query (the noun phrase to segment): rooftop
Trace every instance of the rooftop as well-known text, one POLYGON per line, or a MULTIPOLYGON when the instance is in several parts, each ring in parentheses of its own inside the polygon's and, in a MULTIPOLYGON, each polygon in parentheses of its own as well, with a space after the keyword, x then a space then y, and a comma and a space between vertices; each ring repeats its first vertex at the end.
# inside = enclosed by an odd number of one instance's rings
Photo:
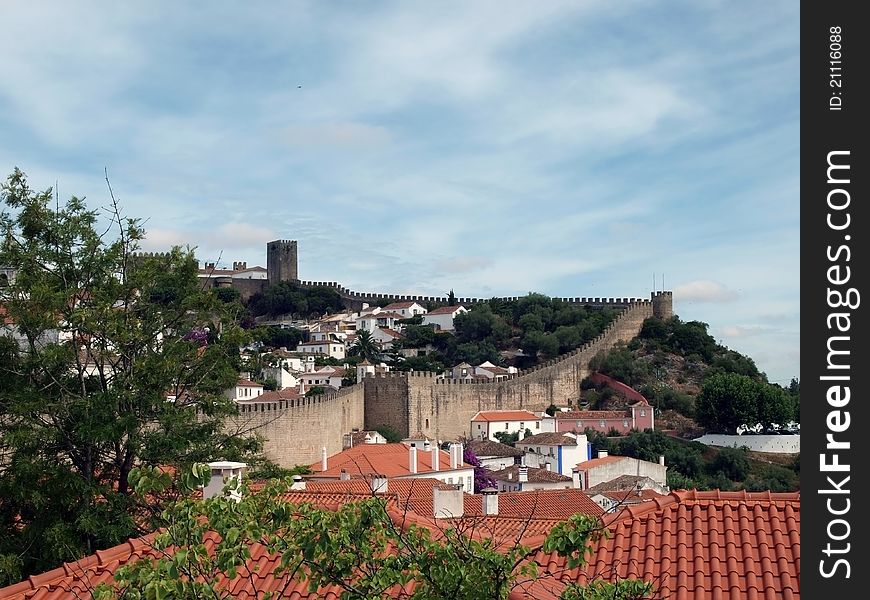
MULTIPOLYGON (((572 478, 560 474, 546 469, 533 467, 527 467, 527 479, 528 483, 570 483, 572 478)), ((519 482, 519 465, 513 465, 494 472, 491 475, 498 481, 519 482)))
MULTIPOLYGON (((328 457, 326 471, 322 471, 320 462, 310 465, 314 478, 326 478, 339 479, 343 470, 352 477, 379 475, 392 478, 413 476, 410 470, 410 447, 401 443, 390 443, 386 444, 362 444, 328 457)), ((417 448, 417 475, 425 473, 434 473, 432 466, 432 452, 417 448)), ((451 471, 449 452, 439 450, 439 471, 451 471)), ((469 469, 473 467, 463 462, 458 468, 469 469)))
POLYGON ((518 445, 543 445, 578 446, 577 438, 570 434, 557 432, 545 432, 529 436, 517 441, 518 445))
POLYGON ((427 314, 428 316, 437 315, 448 314, 452 314, 459 310, 465 308, 462 306, 444 306, 428 311, 427 314))
POLYGON ((519 457, 524 455, 523 451, 514 447, 491 440, 474 440, 467 443, 467 445, 478 458, 493 457, 519 457))
POLYGON ((540 419, 536 414, 526 410, 495 410, 493 411, 483 411, 479 412, 473 417, 472 421, 485 421, 489 422, 506 421, 535 421, 540 419))

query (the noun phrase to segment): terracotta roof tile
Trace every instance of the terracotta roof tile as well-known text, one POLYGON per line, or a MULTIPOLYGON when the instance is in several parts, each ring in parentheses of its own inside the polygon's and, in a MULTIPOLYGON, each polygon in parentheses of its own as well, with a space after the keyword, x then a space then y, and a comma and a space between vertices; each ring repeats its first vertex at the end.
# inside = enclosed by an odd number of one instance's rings
POLYGON ((519 457, 524 455, 523 451, 514 447, 491 440, 472 440, 467 445, 477 458, 486 457, 519 457))
MULTIPOLYGON (((410 457, 409 446, 399 443, 389 443, 387 444, 363 444, 343 451, 328 458, 326 471, 322 471, 320 462, 310 465, 314 478, 339 479, 343 470, 352 476, 380 475, 390 478, 413 476, 410 470, 410 457)), ((417 448, 417 474, 434 473, 432 466, 432 452, 417 448)), ((443 472, 455 470, 450 468, 450 456, 448 452, 439 450, 439 471, 443 472)), ((474 467, 463 462, 458 468, 462 469, 470 469, 474 467)))
POLYGON ((478 413, 473 417, 472 421, 485 421, 489 422, 506 421, 535 421, 540 419, 536 414, 526 410, 497 410, 493 411, 482 411, 478 413))
POLYGON ((462 306, 444 306, 431 310, 426 313, 429 316, 434 315, 451 314, 460 309, 466 308, 462 306))
POLYGON ((558 432, 543 432, 545 433, 536 434, 517 441, 518 445, 545 445, 578 446, 577 439, 570 434, 558 432))
MULTIPOLYGON (((519 518, 558 519, 563 520, 577 513, 582 513, 600 517, 604 512, 602 508, 588 497, 583 491, 576 489, 558 489, 556 490, 542 490, 515 492, 503 492, 498 494, 499 504, 499 516, 519 518)), ((465 495, 465 514, 469 516, 482 514, 482 495, 465 495)))
MULTIPOLYGON (((533 467, 527 467, 527 481, 530 483, 550 483, 571 482, 572 478, 560 474, 546 469, 533 467)), ((491 475, 498 481, 502 481, 519 482, 519 465, 513 465, 494 472, 491 475)))
POLYGON ((787 494, 734 492, 702 492, 681 490, 654 500, 634 505, 603 518, 612 536, 596 544, 585 569, 566 570, 565 559, 539 551, 534 559, 555 576, 545 587, 539 583, 527 585, 511 594, 511 599, 532 598, 557 598, 563 584, 573 581, 584 583, 593 578, 639 578, 654 582, 657 597, 679 599, 720 597, 724 600, 748 600, 752 598, 799 598, 800 556, 800 493, 787 494))

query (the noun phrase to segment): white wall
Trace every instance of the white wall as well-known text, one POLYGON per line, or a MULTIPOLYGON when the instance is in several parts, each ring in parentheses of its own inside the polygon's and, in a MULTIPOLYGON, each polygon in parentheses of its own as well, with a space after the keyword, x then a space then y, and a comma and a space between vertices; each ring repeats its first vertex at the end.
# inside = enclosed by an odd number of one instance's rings
POLYGON ((712 446, 739 448, 745 446, 754 451, 792 454, 800 452, 800 435, 737 435, 707 434, 694 440, 712 446))

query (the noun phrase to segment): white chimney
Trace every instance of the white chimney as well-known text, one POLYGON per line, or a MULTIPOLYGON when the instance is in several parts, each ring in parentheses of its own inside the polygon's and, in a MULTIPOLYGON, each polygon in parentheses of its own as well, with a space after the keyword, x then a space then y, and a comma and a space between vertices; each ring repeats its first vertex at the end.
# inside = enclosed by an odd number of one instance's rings
POLYGON ((423 448, 424 451, 430 451, 431 449, 431 444, 429 440, 428 439, 424 441, 423 448))
POLYGON ((498 494, 496 488, 489 487, 482 490, 482 507, 484 515, 491 515, 493 516, 498 515, 498 494))
POLYGON ((660 455, 659 458, 659 465, 665 466, 665 459, 664 455, 660 455))
POLYGON ((324 445, 321 452, 321 471, 328 471, 328 456, 327 449, 324 445))
POLYGON ((291 490, 306 490, 306 484, 301 475, 296 474, 292 478, 293 482, 291 486, 291 490))
POLYGON ((598 453, 598 458, 608 457, 608 451, 604 450, 599 450, 598 453))
POLYGON ((460 468, 463 462, 464 452, 464 447, 462 443, 458 443, 457 445, 456 468, 460 468))
POLYGON ((417 449, 414 445, 409 448, 409 467, 410 473, 415 474, 418 472, 417 467, 417 449))
POLYGON ((524 439, 525 435, 525 429, 521 428, 518 432, 518 441, 522 441, 524 439))
POLYGON ((552 471, 552 464, 550 461, 546 461, 545 463, 545 467, 547 471, 552 471))
POLYGON ((238 488, 241 483, 241 478, 244 471, 247 467, 246 463, 225 461, 208 463, 211 470, 211 478, 209 482, 203 489, 203 498, 206 499, 214 497, 224 492, 226 487, 228 496, 238 502, 242 498, 238 488))
POLYGON ((374 495, 379 493, 383 494, 387 493, 388 481, 386 477, 382 475, 376 474, 372 476, 370 483, 371 490, 374 495))
POLYGON ((350 475, 345 469, 341 469, 340 476, 340 480, 343 481, 348 481, 351 479, 350 475))
POLYGON ((433 514, 435 518, 458 518, 463 516, 464 512, 464 494, 458 486, 443 486, 450 489, 442 489, 442 486, 433 487, 433 514))
POLYGON ((518 470, 518 482, 528 482, 528 466, 520 466, 518 470))
POLYGON ((457 443, 451 443, 449 447, 450 465, 450 469, 454 469, 458 468, 456 451, 457 449, 457 443))
POLYGON ((432 458, 431 462, 433 471, 437 472, 440 471, 440 448, 437 443, 432 446, 431 450, 432 454, 432 458))
POLYGON ((574 489, 582 489, 582 484, 579 470, 575 468, 576 469, 572 469, 572 484, 574 489))

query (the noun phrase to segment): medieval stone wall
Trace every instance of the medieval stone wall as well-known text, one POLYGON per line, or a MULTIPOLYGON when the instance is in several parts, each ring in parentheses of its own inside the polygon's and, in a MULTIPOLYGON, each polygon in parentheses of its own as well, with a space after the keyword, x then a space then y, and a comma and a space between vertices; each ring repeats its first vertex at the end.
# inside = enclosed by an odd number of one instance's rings
POLYGON ((329 456, 342 451, 342 435, 355 428, 362 429, 364 422, 364 385, 355 385, 322 395, 278 402, 249 402, 240 406, 241 413, 227 423, 228 431, 260 435, 264 440, 264 454, 275 463, 288 468, 298 464, 307 465, 320 461, 321 449, 326 446, 329 456))
POLYGON ((563 405, 578 401, 580 394, 580 383, 589 373, 588 364, 597 353, 608 350, 619 341, 629 341, 637 335, 645 319, 653 315, 653 304, 649 301, 640 301, 631 304, 594 340, 568 354, 498 382, 473 382, 439 378, 433 373, 389 373, 384 376, 367 378, 365 382, 366 396, 366 427, 386 422, 403 435, 421 433, 435 439, 452 439, 469 434, 470 420, 479 410, 516 409, 523 408, 535 411, 543 410, 552 403, 563 405))

